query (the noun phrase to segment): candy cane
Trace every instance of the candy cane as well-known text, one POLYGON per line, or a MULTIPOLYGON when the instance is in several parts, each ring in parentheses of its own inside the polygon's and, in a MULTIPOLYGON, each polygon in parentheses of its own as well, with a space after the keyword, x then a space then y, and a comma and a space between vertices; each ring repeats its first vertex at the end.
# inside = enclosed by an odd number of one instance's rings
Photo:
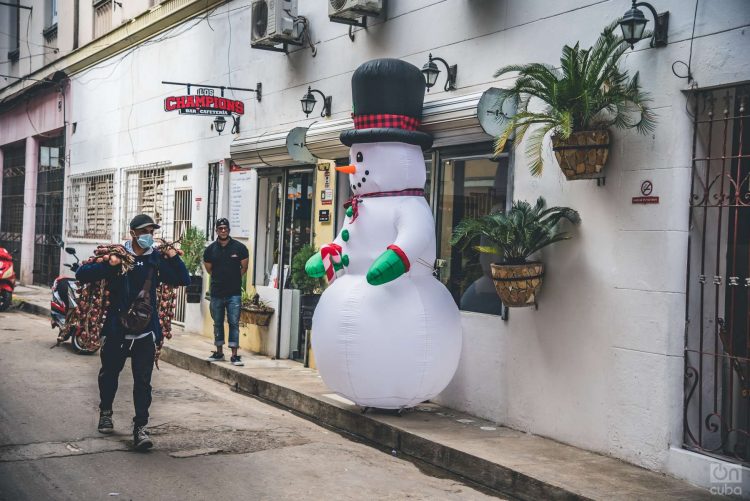
POLYGON ((327 279, 330 285, 336 278, 336 274, 334 264, 341 264, 341 257, 342 249, 339 245, 331 243, 321 247, 321 255, 327 279))

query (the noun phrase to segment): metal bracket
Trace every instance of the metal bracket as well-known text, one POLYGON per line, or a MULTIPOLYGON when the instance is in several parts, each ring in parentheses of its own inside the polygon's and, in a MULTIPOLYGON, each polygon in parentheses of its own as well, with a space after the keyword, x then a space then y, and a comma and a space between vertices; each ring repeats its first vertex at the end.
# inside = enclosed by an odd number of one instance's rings
POLYGON ((607 185, 606 184, 606 176, 603 176, 599 178, 596 178, 597 185, 598 187, 607 185))

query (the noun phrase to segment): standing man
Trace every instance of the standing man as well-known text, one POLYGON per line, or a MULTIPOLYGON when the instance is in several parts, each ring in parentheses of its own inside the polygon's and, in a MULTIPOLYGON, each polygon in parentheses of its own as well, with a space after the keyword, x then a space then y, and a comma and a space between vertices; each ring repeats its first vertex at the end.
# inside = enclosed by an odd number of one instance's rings
POLYGON ((219 361, 224 360, 223 347, 225 337, 224 331, 225 311, 227 321, 229 325, 229 340, 228 344, 232 352, 231 361, 233 365, 240 366, 244 365, 237 351, 239 344, 239 324, 241 301, 242 280, 247 271, 249 256, 247 247, 229 236, 230 228, 228 218, 219 218, 216 222, 215 229, 217 237, 215 241, 206 248, 203 255, 204 265, 207 271, 211 275, 210 286, 210 310, 214 325, 214 343, 217 349, 208 357, 208 361, 219 361))
POLYGON ((151 380, 156 348, 163 341, 156 301, 156 287, 161 283, 179 286, 189 284, 190 280, 186 267, 174 249, 168 249, 164 255, 153 249, 153 233, 159 227, 149 215, 141 214, 134 217, 130 223, 131 240, 124 243, 125 250, 134 256, 134 268, 125 274, 120 274, 121 258, 111 254, 108 261, 87 263, 81 266, 76 273, 76 278, 79 282, 86 283, 106 280, 110 304, 102 331, 101 364, 98 379, 100 395, 100 413, 98 432, 108 434, 113 432, 112 407, 118 385, 119 375, 123 368, 127 357, 131 357, 135 414, 133 421, 133 442, 136 449, 147 450, 154 445, 146 428, 152 396, 151 380), (121 322, 121 316, 126 315, 137 297, 147 295, 151 306, 151 316, 143 332, 132 332, 126 329, 121 322))

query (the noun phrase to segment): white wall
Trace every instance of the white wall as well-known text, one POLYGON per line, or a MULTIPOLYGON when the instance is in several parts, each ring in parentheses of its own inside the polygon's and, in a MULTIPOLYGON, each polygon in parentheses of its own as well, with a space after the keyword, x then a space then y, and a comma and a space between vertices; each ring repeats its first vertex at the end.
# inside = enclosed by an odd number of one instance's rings
MULTIPOLYGON (((464 349, 458 374, 439 402, 514 427, 624 459, 653 469, 665 469, 670 446, 681 446, 685 269, 692 124, 685 111, 687 82, 672 75, 672 62, 688 59, 695 3, 676 0, 659 0, 657 9, 670 11, 669 47, 650 49, 645 41, 625 56, 624 67, 640 71, 643 85, 652 95, 659 122, 654 133, 642 137, 633 132, 615 131, 605 187, 590 181, 566 182, 552 160, 541 178, 531 178, 521 149, 515 162, 515 199, 534 199, 541 193, 551 205, 568 205, 580 211, 583 221, 572 239, 546 250, 542 257, 548 267, 538 309, 513 309, 507 323, 495 316, 463 313, 464 349), (660 205, 638 206, 630 203, 645 178, 653 181, 660 205)), ((204 197, 207 162, 227 156, 230 138, 209 131, 209 118, 182 117, 162 111, 162 99, 169 93, 183 90, 159 85, 161 80, 201 82, 252 88, 260 80, 265 91, 260 104, 248 93, 233 94, 246 102, 242 136, 313 123, 301 113, 299 101, 309 84, 333 96, 333 120, 351 113, 350 74, 366 59, 397 56, 421 67, 430 52, 458 65, 458 90, 449 94, 442 91, 443 74, 427 101, 509 84, 492 78, 494 70, 509 63, 543 62, 557 65, 563 43, 591 45, 603 27, 618 18, 630 7, 626 1, 430 0, 390 1, 387 19, 371 20, 367 30, 355 29, 355 42, 349 41, 347 26, 329 22, 323 2, 301 0, 299 13, 309 18, 318 53, 313 59, 309 48, 295 48, 288 56, 249 48, 249 1, 233 1, 179 36, 157 44, 147 45, 75 77, 73 90, 78 131, 72 138, 72 172, 169 160, 174 164, 191 163, 194 195, 204 197)), ((691 68, 698 85, 718 85, 750 80, 747 52, 750 20, 750 3, 740 0, 699 3, 691 68)))

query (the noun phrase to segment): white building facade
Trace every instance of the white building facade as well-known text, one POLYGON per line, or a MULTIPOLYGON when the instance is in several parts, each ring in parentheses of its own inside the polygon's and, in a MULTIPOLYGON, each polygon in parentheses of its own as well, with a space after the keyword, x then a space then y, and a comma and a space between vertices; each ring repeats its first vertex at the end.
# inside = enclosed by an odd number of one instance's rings
MULTIPOLYGON (((747 148, 746 99, 750 74, 748 47, 750 4, 741 0, 712 3, 665 0, 653 4, 659 12, 669 11, 668 46, 655 48, 643 40, 623 58, 622 68, 639 72, 643 88, 651 94, 658 122, 653 134, 614 130, 605 181, 565 181, 547 144, 543 176, 531 177, 523 147, 493 156, 492 137, 482 127, 483 97, 513 82, 492 77, 504 65, 537 62, 558 66, 563 45, 591 46, 601 31, 631 7, 628 1, 567 0, 563 2, 433 0, 389 1, 383 14, 367 19, 367 28, 330 22, 325 2, 300 0, 297 13, 305 18, 311 39, 282 53, 251 48, 252 1, 232 0, 161 32, 96 64, 70 72, 69 165, 66 188, 65 241, 86 256, 98 242, 122 239, 127 219, 137 211, 154 212, 164 225, 164 237, 173 238, 189 223, 211 232, 214 217, 231 217, 234 234, 249 246, 252 264, 248 283, 277 310, 268 327, 243 330, 243 347, 281 358, 306 359, 298 289, 288 279, 301 246, 329 243, 343 218, 342 202, 348 197, 349 185, 332 167, 347 161, 348 151, 338 140, 338 133, 351 127, 351 73, 366 60, 384 57, 401 58, 421 68, 432 54, 458 66, 455 90, 445 90, 446 67, 425 99, 423 129, 435 135, 435 146, 425 154, 429 173, 426 194, 437 223, 439 275, 460 305, 464 337, 459 371, 437 402, 514 428, 545 436, 708 486, 710 462, 750 465, 750 409, 746 397, 748 288, 748 255, 747 148), (512 308, 507 316, 486 274, 487 263, 450 247, 451 231, 461 218, 508 207, 512 200, 535 200, 541 194, 551 206, 567 206, 578 210, 583 221, 568 240, 542 251, 546 272, 537 308, 512 308), (220 136, 212 118, 165 111, 165 98, 189 93, 186 87, 161 82, 193 83, 192 95, 201 84, 262 90, 261 100, 254 92, 225 90, 226 96, 245 104, 237 134, 230 116, 220 136), (322 95, 308 118, 299 105, 309 86, 332 98, 330 116, 321 116, 322 95), (659 204, 633 204, 647 180, 659 204), (730 164, 738 175, 727 178, 730 164)), ((188 329, 212 334, 205 300, 201 307, 186 305, 183 320, 188 329)))

